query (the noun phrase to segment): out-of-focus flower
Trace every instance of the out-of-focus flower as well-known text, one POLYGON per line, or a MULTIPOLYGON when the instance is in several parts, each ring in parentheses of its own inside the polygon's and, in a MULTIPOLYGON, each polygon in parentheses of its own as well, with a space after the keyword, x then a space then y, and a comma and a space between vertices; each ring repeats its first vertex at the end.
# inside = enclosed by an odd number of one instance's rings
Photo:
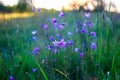
POLYGON ((70 40, 66 43, 68 43, 68 45, 73 45, 74 43, 74 42, 70 40))
POLYGON ((48 29, 48 25, 46 24, 44 24, 43 27, 43 29, 46 29, 44 30, 48 29))
POLYGON ((37 39, 36 36, 33 36, 32 39, 34 41, 38 40, 37 39))
POLYGON ((55 40, 56 41, 52 42, 54 46, 58 46, 59 44, 59 42, 55 40))
POLYGON ((87 30, 83 28, 81 31, 81 33, 84 33, 85 34, 89 32, 87 30))
POLYGON ((32 7, 32 12, 35 12, 36 10, 36 8, 34 7, 32 7))
POLYGON ((48 50, 50 50, 54 47, 50 45, 49 45, 48 48, 48 50))
POLYGON ((33 68, 32 71, 33 72, 35 73, 37 70, 37 68, 33 68))
POLYGON ((90 18, 91 13, 90 15, 90 13, 85 13, 85 17, 88 18, 90 18))
POLYGON ((38 48, 40 47, 35 47, 33 51, 34 54, 38 54, 40 49, 38 48))
POLYGON ((79 51, 79 47, 78 49, 76 46, 74 51, 77 52, 79 51))
POLYGON ((36 35, 37 31, 35 30, 31 32, 33 33, 31 34, 36 35))
POLYGON ((68 32, 67 34, 71 36, 72 34, 72 32, 68 32))
POLYGON ((57 48, 54 48, 54 52, 55 54, 59 51, 58 50, 57 48))
POLYGON ((52 21, 53 23, 57 23, 57 22, 56 18, 53 18, 52 21))
POLYGON ((38 14, 41 10, 39 7, 37 10, 38 14))
POLYGON ((11 76, 10 75, 9 80, 15 80, 13 76, 11 76))
POLYGON ((88 27, 91 28, 93 27, 93 24, 90 20, 88 23, 88 27))
POLYGON ((52 41, 54 40, 53 36, 49 36, 49 40, 52 41))
POLYGON ((80 58, 83 58, 84 57, 84 53, 82 51, 80 54, 80 58))
POLYGON ((62 10, 59 14, 59 17, 63 17, 64 16, 64 12, 62 10))
POLYGON ((96 43, 92 42, 91 47, 92 50, 95 50, 96 48, 96 43))
POLYGON ((59 43, 59 47, 64 48, 66 47, 66 43, 63 38, 59 43))
POLYGON ((59 30, 61 30, 65 27, 62 25, 60 25, 58 26, 59 30))
POLYGON ((96 32, 93 31, 89 34, 93 37, 96 37, 96 32))

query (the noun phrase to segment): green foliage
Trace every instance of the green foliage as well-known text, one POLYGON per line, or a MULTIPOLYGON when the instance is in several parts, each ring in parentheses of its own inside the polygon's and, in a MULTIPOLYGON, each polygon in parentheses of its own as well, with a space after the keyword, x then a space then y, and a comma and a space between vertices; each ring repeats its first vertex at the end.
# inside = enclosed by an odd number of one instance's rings
MULTIPOLYGON (((74 49, 71 47, 69 47, 65 50, 60 50, 60 52, 56 55, 52 52, 49 51, 44 48, 49 42, 46 40, 45 33, 41 27, 40 24, 47 23, 46 19, 53 17, 57 17, 57 12, 49 12, 43 11, 45 12, 42 12, 38 15, 28 18, 20 19, 15 19, 6 21, 0 25, 0 75, 0 79, 2 76, 2 80, 10 79, 9 78, 10 75, 14 76, 15 80, 27 80, 25 79, 32 80, 83 80, 92 80, 96 79, 101 80, 119 80, 120 72, 120 42, 119 38, 120 34, 119 32, 120 30, 119 25, 120 27, 119 20, 117 24, 114 20, 113 25, 112 29, 109 24, 111 24, 111 20, 110 22, 105 19, 103 21, 101 12, 98 15, 98 24, 94 26, 94 28, 97 33, 98 47, 96 51, 94 52, 87 53, 85 58, 82 60, 86 61, 84 63, 84 69, 82 66, 81 61, 79 57, 79 54, 74 52, 74 49), (34 30, 37 30, 39 34, 37 34, 37 37, 39 37, 38 41, 35 42, 37 43, 31 42, 32 34, 30 33, 34 30), (38 55, 32 55, 31 53, 36 45, 40 47, 40 54, 38 55), (31 71, 34 67, 38 69, 35 73, 31 71), (58 62, 54 63, 53 62, 54 58, 55 58, 57 57, 58 62), (47 62, 43 63, 42 62, 43 59, 47 59, 47 62), (106 73, 110 72, 110 74, 109 75, 106 73)), ((64 31, 59 33, 66 35, 65 34, 69 31, 74 32, 74 27, 76 23, 79 19, 84 19, 83 13, 77 12, 65 12, 66 15, 65 19, 68 24, 68 28, 67 26, 64 31)), ((75 46, 81 47, 81 45, 80 41, 83 40, 83 37, 80 37, 80 34, 72 33, 75 35, 72 37, 68 37, 73 39, 78 42, 76 42, 75 46)), ((91 16, 92 16, 90 20, 94 22, 96 22, 96 13, 93 12, 91 16)), ((50 34, 54 33, 53 29, 50 29, 50 34)), ((53 25, 49 24, 51 28, 51 26, 53 25)))

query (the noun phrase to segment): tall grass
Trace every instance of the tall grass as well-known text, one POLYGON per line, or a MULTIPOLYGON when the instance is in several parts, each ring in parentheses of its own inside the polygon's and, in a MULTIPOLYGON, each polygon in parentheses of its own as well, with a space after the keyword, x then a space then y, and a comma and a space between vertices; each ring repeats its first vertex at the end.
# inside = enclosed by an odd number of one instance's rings
POLYGON ((91 50, 89 46, 90 44, 90 36, 88 35, 84 35, 79 32, 76 33, 76 25, 78 28, 80 32, 82 24, 86 18, 85 19, 84 12, 65 12, 65 16, 62 19, 58 17, 58 12, 42 12, 39 14, 35 14, 37 15, 32 17, 21 19, 14 19, 3 22, 0 26, 0 79, 3 80, 9 80, 10 76, 13 76, 15 80, 119 80, 120 78, 120 68, 119 70, 120 62, 119 64, 120 57, 119 52, 120 54, 120 48, 119 44, 120 44, 119 40, 117 40, 119 37, 119 33, 115 33, 118 35, 115 35, 114 30, 113 32, 115 25, 111 26, 111 21, 109 15, 105 15, 105 19, 102 19, 102 14, 97 12, 98 13, 91 13, 91 16, 90 21, 94 22, 93 25, 93 30, 96 32, 97 36, 97 48, 95 51, 91 50), (73 45, 72 46, 68 46, 64 49, 65 48, 60 48, 57 53, 54 53, 54 49, 50 50, 48 50, 48 46, 51 45, 54 40, 60 41, 62 37, 65 41, 66 43, 69 39, 73 41, 73 45), (57 30, 53 28, 53 24, 51 21, 53 17, 57 19, 60 23, 65 23, 65 26, 63 30, 57 30), (42 26, 43 24, 47 24, 49 29, 48 30, 44 30, 42 26), (35 54, 33 52, 35 47, 39 47, 39 51, 35 54), (80 55, 81 51, 85 53, 83 58, 80 58, 80 55), (38 31, 36 35, 32 35, 32 33, 33 29, 34 30, 38 31), (49 36, 53 36, 55 39, 52 41, 49 40, 49 36), (81 49, 77 52, 73 51, 76 47, 81 49), (32 40, 33 36, 37 38, 37 40, 32 40), (72 35, 68 35, 68 32, 72 32, 72 35), (82 48, 83 44, 83 42, 85 43, 84 48, 82 48), (59 32, 60 36, 56 36, 59 32), (32 70, 36 68, 36 71, 32 70))

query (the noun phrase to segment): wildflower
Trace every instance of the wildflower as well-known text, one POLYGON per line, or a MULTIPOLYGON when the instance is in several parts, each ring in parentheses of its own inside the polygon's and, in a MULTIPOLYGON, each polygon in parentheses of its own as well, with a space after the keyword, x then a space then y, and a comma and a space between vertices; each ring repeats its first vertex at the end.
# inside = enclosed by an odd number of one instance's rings
POLYGON ((59 42, 55 40, 56 41, 52 42, 54 45, 54 46, 58 46, 59 44, 59 42))
POLYGON ((96 43, 93 42, 91 45, 91 49, 94 50, 96 49, 96 43))
POLYGON ((59 43, 59 45, 62 49, 62 47, 65 48, 66 47, 66 43, 63 38, 59 43))
POLYGON ((93 37, 96 37, 96 32, 93 31, 89 34, 93 37))
POLYGON ((68 32, 67 34, 71 36, 72 34, 72 32, 68 32))
POLYGON ((37 31, 35 30, 31 32, 33 33, 31 34, 36 35, 37 31))
POLYGON ((57 23, 57 22, 56 18, 53 18, 52 21, 53 23, 57 23))
POLYGON ((52 41, 54 40, 53 36, 49 36, 49 40, 52 41))
POLYGON ((85 17, 87 18, 90 18, 90 13, 85 13, 85 17))
POLYGON ((79 32, 78 28, 76 26, 75 31, 78 33, 79 32))
POLYGON ((40 49, 38 48, 40 47, 35 47, 33 51, 34 54, 38 54, 40 49))
POLYGON ((80 54, 80 58, 83 58, 84 57, 84 53, 82 51, 80 54))
POLYGON ((81 33, 85 33, 84 34, 89 32, 87 30, 83 28, 81 31, 81 33))
POLYGON ((79 47, 78 49, 76 46, 74 51, 77 52, 79 51, 79 47))
POLYGON ((55 48, 54 51, 55 55, 58 51, 57 48, 55 48))
POLYGON ((50 45, 49 45, 48 48, 48 50, 50 50, 54 47, 50 45))
POLYGON ((59 17, 63 17, 64 16, 64 12, 62 10, 59 14, 59 17))
POLYGON ((35 10, 35 7, 32 7, 32 12, 35 12, 36 8, 35 10))
POLYGON ((41 10, 39 7, 37 10, 38 14, 41 10))
POLYGON ((88 27, 90 28, 94 25, 93 24, 90 20, 88 23, 88 27))
POLYGON ((37 68, 33 68, 32 71, 33 72, 35 73, 37 70, 37 68))
POLYGON ((38 40, 37 39, 36 36, 33 36, 32 39, 34 41, 38 40))
POLYGON ((58 27, 61 31, 64 27, 63 25, 59 25, 58 27))
POLYGON ((44 24, 43 27, 43 29, 46 29, 44 30, 48 29, 48 25, 46 24, 44 24))
POLYGON ((69 44, 67 45, 73 45, 74 43, 74 42, 69 40, 67 43, 69 44))
POLYGON ((13 76, 11 76, 10 75, 9 80, 15 80, 13 76))

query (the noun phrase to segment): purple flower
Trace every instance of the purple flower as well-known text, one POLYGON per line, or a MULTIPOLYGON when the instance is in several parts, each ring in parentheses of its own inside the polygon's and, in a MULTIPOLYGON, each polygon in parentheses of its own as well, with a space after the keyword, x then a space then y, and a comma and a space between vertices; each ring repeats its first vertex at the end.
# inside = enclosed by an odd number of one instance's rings
POLYGON ((93 37, 96 37, 96 32, 93 31, 89 34, 93 37))
POLYGON ((64 16, 64 12, 62 10, 59 14, 59 17, 63 17, 64 16))
POLYGON ((84 57, 84 53, 82 51, 80 54, 80 58, 83 58, 84 57))
POLYGON ((95 50, 96 48, 96 43, 92 42, 91 47, 92 50, 95 50))
POLYGON ((31 34, 36 35, 37 31, 35 30, 31 32, 33 33, 31 34))
POLYGON ((50 45, 49 45, 48 48, 48 50, 50 50, 54 47, 50 45))
POLYGON ((71 36, 72 34, 72 32, 68 32, 67 34, 71 36))
POLYGON ((63 25, 59 25, 58 27, 61 31, 64 27, 63 25))
POLYGON ((57 23, 57 22, 56 18, 53 18, 52 21, 53 23, 57 23))
POLYGON ((13 76, 11 76, 10 75, 9 80, 15 80, 13 76))
POLYGON ((37 10, 38 14, 41 10, 39 7, 37 10))
POLYGON ((53 36, 49 36, 49 40, 52 41, 54 40, 53 36))
POLYGON ((85 29, 83 29, 82 28, 81 33, 85 33, 84 34, 89 32, 85 29))
POLYGON ((79 32, 78 28, 76 26, 75 31, 78 33, 79 32))
POLYGON ((85 17, 87 18, 90 18, 90 13, 85 13, 85 17))
POLYGON ((33 36, 32 39, 34 41, 38 40, 37 39, 36 36, 33 36))
POLYGON ((76 46, 74 51, 77 52, 79 51, 79 47, 78 49, 76 46))
POLYGON ((44 30, 48 29, 48 25, 46 24, 44 24, 43 27, 43 29, 46 29, 44 30))
POLYGON ((64 48, 66 47, 66 43, 63 38, 59 43, 59 47, 64 48))
POLYGON ((40 49, 38 48, 40 47, 35 47, 33 51, 34 54, 38 54, 40 49))
POLYGON ((52 42, 55 47, 59 45, 59 42, 55 40, 56 41, 52 42))
POLYGON ((94 25, 93 24, 90 20, 88 23, 89 28, 90 28, 94 25))
POLYGON ((32 7, 32 12, 35 12, 36 8, 35 10, 35 7, 32 7))
POLYGON ((58 51, 57 48, 55 48, 54 51, 55 55, 58 51))
POLYGON ((37 68, 33 68, 32 71, 33 72, 35 73, 37 70, 37 68))
POLYGON ((67 45, 73 45, 74 43, 74 42, 69 40, 67 43, 69 44, 67 45))

